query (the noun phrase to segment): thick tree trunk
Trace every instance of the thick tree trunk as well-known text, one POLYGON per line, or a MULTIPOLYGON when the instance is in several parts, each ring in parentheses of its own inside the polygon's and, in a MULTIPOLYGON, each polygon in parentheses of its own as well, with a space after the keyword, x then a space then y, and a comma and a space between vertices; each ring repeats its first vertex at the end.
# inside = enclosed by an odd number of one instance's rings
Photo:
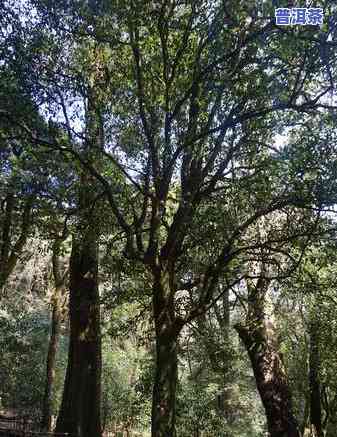
POLYGON ((237 331, 247 350, 252 366, 258 390, 265 409, 270 437, 300 437, 298 425, 293 413, 292 408, 291 395, 286 374, 279 352, 272 321, 266 318, 266 296, 268 288, 268 282, 260 279, 257 284, 249 288, 249 311, 245 325, 236 325, 237 331))
MULTIPOLYGON (((94 178, 84 170, 80 177, 79 202, 79 212, 77 232, 73 237, 70 265, 69 302, 70 334, 70 339, 68 355, 68 363, 61 407, 56 426, 56 432, 70 433, 72 437, 101 437, 102 433, 101 420, 101 342, 100 319, 100 303, 98 285, 98 243, 100 228, 100 222, 95 212, 95 203, 97 199, 97 189, 94 178)), ((95 89, 91 87, 88 91, 88 106, 86 114, 86 134, 89 141, 84 143, 83 154, 86 160, 98 166, 101 158, 99 149, 104 150, 104 133, 101 119, 98 115, 99 107, 94 105, 97 103, 95 89)))
POLYGON ((176 392, 177 379, 178 375, 177 370, 177 344, 180 327, 175 316, 174 305, 174 296, 172 292, 172 285, 168 274, 155 274, 153 296, 153 311, 155 324, 156 342, 156 370, 153 390, 152 409, 152 437, 176 437, 175 424, 175 414, 176 392))
POLYGON ((95 236, 86 235, 86 241, 74 238, 70 264, 70 340, 67 371, 61 408, 57 422, 56 432, 68 432, 74 437, 101 437, 100 407, 101 381, 101 351, 99 298, 97 278, 97 245, 95 236))
MULTIPOLYGON (((49 344, 47 358, 47 362, 46 383, 44 396, 42 410, 41 430, 50 432, 52 429, 52 399, 55 375, 56 357, 59 342, 61 323, 62 318, 60 308, 60 303, 55 295, 52 312, 51 331, 49 344)), ((55 294, 58 296, 61 291, 56 290, 55 294)))
POLYGON ((93 214, 92 207, 95 196, 95 188, 89 176, 83 174, 81 178, 81 186, 79 196, 80 215, 78 221, 77 233, 73 237, 70 261, 69 306, 70 330, 70 339, 68 355, 68 364, 66 374, 62 401, 56 427, 56 432, 70 433, 72 437, 101 437, 101 340, 100 327, 100 311, 98 281, 98 222, 93 214))
POLYGON ((292 411, 291 396, 284 368, 280 357, 277 351, 268 345, 267 340, 260 333, 249 331, 247 327, 238 326, 236 327, 249 355, 259 393, 266 412, 269 433, 271 437, 300 437, 297 423, 292 411))

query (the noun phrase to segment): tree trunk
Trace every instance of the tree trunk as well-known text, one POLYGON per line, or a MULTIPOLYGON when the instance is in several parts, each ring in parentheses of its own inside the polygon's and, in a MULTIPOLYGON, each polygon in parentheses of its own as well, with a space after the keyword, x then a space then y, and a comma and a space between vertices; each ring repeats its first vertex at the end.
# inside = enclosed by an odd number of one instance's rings
POLYGON ((56 295, 53 304, 50 339, 49 344, 47 358, 47 362, 46 383, 42 411, 41 429, 44 431, 51 432, 52 428, 52 398, 55 376, 56 356, 59 342, 61 323, 61 313, 59 300, 57 298, 60 293, 57 289, 55 293, 56 295))
POLYGON ((153 310, 155 326, 156 340, 156 368, 153 391, 152 408, 152 437, 176 437, 175 424, 175 414, 176 392, 177 379, 178 375, 177 370, 177 345, 180 328, 175 315, 174 304, 174 297, 173 288, 170 276, 167 272, 155 273, 153 296, 153 310))
POLYGON ((297 424, 292 411, 291 397, 284 368, 280 357, 277 351, 268 345, 266 339, 262 337, 259 333, 249 331, 246 327, 237 327, 239 334, 248 352, 254 373, 258 390, 266 412, 269 433, 271 437, 300 437, 297 424))
POLYGON ((286 373, 278 350, 276 338, 272 321, 266 318, 265 300, 268 288, 268 283, 261 278, 256 285, 250 288, 249 295, 249 311, 245 325, 236 325, 237 331, 247 350, 252 366, 258 390, 265 409, 270 437, 300 437, 297 421, 293 415, 290 390, 288 385, 286 373))
POLYGON ((310 324, 310 344, 309 367, 309 377, 310 399, 310 426, 312 433, 313 437, 323 437, 322 422, 321 397, 321 392, 319 378, 319 354, 318 331, 317 323, 313 319, 310 324))
MULTIPOLYGON (((68 355, 68 362, 62 401, 55 432, 71 433, 71 437, 101 437, 102 433, 101 420, 101 342, 100 319, 100 304, 98 284, 98 243, 100 228, 100 220, 95 211, 95 205, 97 198, 97 188, 94 177, 84 171, 80 174, 79 188, 79 211, 77 232, 73 237, 70 267, 69 302, 70 332, 70 339, 68 355)), ((86 113, 86 135, 88 139, 83 146, 83 155, 87 161, 93 163, 98 167, 101 158, 100 151, 104 149, 104 133, 101 119, 98 115, 99 109, 94 88, 88 88, 88 107, 86 113)))
POLYGON ((101 419, 100 415, 101 399, 101 350, 99 293, 98 288, 98 220, 93 216, 92 206, 95 195, 95 188, 88 176, 83 174, 80 181, 81 185, 79 197, 80 214, 78 224, 77 233, 73 237, 70 261, 69 306, 70 330, 70 339, 68 355, 68 364, 66 374, 62 401, 56 427, 56 432, 70 433, 73 437, 101 437, 101 419))
POLYGON ((60 254, 62 241, 66 238, 66 233, 61 237, 56 239, 53 244, 52 265, 54 285, 55 287, 52 299, 52 310, 51 331, 47 357, 46 383, 42 409, 41 430, 50 432, 52 429, 52 399, 55 375, 56 357, 59 341, 62 319, 62 299, 64 291, 66 278, 66 272, 61 271, 60 262, 60 254))
POLYGON ((231 404, 231 393, 230 389, 231 375, 232 358, 230 348, 230 338, 229 334, 230 324, 230 311, 229 290, 224 290, 222 302, 223 304, 223 308, 222 315, 220 310, 217 311, 217 304, 215 304, 216 314, 217 319, 222 333, 223 342, 222 351, 222 359, 223 367, 222 371, 223 375, 223 389, 221 403, 221 407, 220 412, 224 417, 227 424, 232 424, 233 420, 233 408, 231 404))
POLYGON ((70 265, 70 342, 68 356, 68 362, 61 408, 57 422, 56 432, 68 432, 74 437, 101 437, 100 407, 101 359, 100 319, 99 298, 97 279, 97 247, 95 238, 91 239, 87 235, 87 241, 80 241, 74 237, 70 265))

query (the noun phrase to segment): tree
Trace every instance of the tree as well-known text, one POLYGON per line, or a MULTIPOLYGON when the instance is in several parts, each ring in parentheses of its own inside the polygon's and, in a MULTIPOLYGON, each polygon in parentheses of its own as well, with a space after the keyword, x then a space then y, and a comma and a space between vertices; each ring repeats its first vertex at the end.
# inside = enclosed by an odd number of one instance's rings
MULTIPOLYGON (((78 202, 77 230, 72 237, 72 249, 70 259, 69 305, 70 327, 70 338, 68 364, 61 407, 56 426, 56 432, 67 432, 80 437, 101 437, 101 342, 100 319, 100 302, 98 286, 98 240, 100 232, 100 228, 97 215, 95 217, 96 185, 90 176, 82 171, 80 175, 78 202)), ((89 100, 86 126, 88 138, 94 138, 97 142, 97 118, 89 100)), ((85 143, 83 147, 83 154, 87 160, 93 160, 94 156, 89 143, 85 143)))

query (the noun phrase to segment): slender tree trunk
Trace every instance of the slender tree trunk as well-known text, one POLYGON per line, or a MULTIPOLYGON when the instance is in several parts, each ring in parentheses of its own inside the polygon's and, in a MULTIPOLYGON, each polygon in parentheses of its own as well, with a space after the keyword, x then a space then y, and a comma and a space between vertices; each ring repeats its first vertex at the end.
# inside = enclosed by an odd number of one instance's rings
MULTIPOLYGON (((59 300, 55 297, 53 305, 52 312, 51 331, 49 344, 47 358, 47 362, 46 383, 42 411, 41 429, 48 432, 52 431, 52 399, 55 375, 56 357, 59 342, 61 323, 62 318, 61 313, 59 300)), ((59 295, 61 291, 57 290, 55 294, 59 295)))
POLYGON ((323 437, 322 422, 321 395, 321 391, 319 379, 319 345, 317 323, 313 319, 310 324, 310 344, 309 367, 309 377, 310 399, 310 424, 311 430, 313 437, 323 437))
POLYGON ((309 418, 310 414, 310 393, 306 393, 305 398, 304 404, 304 408, 303 419, 300 427, 301 435, 306 436, 308 432, 310 432, 307 427, 309 422, 310 422, 309 418))
POLYGON ((47 358, 47 365, 45 390, 42 408, 42 412, 41 429, 45 431, 51 431, 52 427, 52 398, 54 386, 55 375, 56 357, 59 341, 62 319, 62 304, 61 300, 64 292, 66 276, 65 272, 61 271, 60 262, 60 252, 62 241, 66 238, 66 234, 61 237, 56 239, 53 245, 52 266, 55 290, 52 299, 52 309, 51 330, 47 358))
POLYGON ((178 375, 177 370, 177 345, 180 328, 175 315, 173 287, 168 273, 155 273, 153 296, 153 310, 155 326, 156 340, 156 368, 153 391, 152 408, 152 437, 176 437, 175 424, 175 411, 177 379, 178 375))
POLYGON ((257 284, 250 289, 249 296, 249 311, 245 325, 236 325, 237 331, 247 350, 252 366, 258 390, 265 409, 270 437, 300 437, 300 435, 297 422, 293 414, 292 408, 291 395, 286 374, 278 349, 273 326, 272 321, 266 318, 265 304, 265 300, 268 287, 268 283, 263 280, 259 280, 257 284))
POLYGON ((222 409, 222 413, 228 424, 232 424, 233 409, 231 405, 231 394, 229 386, 230 384, 231 364, 232 364, 231 360, 229 331, 230 327, 230 310, 229 293, 228 289, 224 292, 222 301, 223 303, 223 314, 220 316, 217 311, 217 318, 222 332, 223 338, 223 352, 222 350, 223 358, 222 357, 223 365, 223 390, 222 409))

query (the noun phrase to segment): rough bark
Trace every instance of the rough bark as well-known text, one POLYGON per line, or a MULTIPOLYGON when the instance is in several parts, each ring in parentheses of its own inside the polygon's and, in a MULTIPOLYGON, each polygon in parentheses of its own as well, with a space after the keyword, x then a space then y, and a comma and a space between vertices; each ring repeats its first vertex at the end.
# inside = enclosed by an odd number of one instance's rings
MULTIPOLYGON (((56 426, 56 432, 70 433, 72 437, 101 437, 102 433, 101 418, 101 342, 100 319, 100 304, 98 284, 98 259, 99 219, 95 212, 95 203, 97 199, 97 189, 92 176, 83 171, 80 175, 80 182, 78 206, 79 212, 77 229, 72 241, 72 248, 70 260, 69 303, 70 334, 67 369, 61 406, 56 426)), ((104 149, 104 135, 102 121, 99 115, 99 108, 95 106, 97 102, 95 88, 88 88, 88 107, 86 113, 86 135, 87 139, 83 145, 83 159, 87 162, 99 166, 101 156, 99 151, 104 149)))
POLYGON ((172 287, 170 275, 164 272, 155 273, 153 288, 153 309, 156 337, 156 368, 153 391, 152 408, 152 437, 176 437, 175 424, 175 414, 176 392, 177 379, 178 375, 177 370, 177 349, 178 337, 180 329, 179 323, 175 315, 174 304, 174 295, 172 292, 172 287))
POLYGON ((298 425, 293 413, 292 408, 291 395, 285 370, 280 356, 272 322, 265 316, 265 297, 267 292, 268 284, 265 280, 259 280, 256 286, 251 288, 249 294, 249 311, 245 325, 235 325, 241 339, 247 350, 252 366, 258 390, 265 409, 270 437, 300 437, 298 425))
POLYGON ((101 350, 99 297, 97 281, 97 252, 96 239, 87 235, 84 240, 79 240, 74 236, 73 241, 70 266, 70 339, 67 368, 61 407, 56 427, 56 432, 68 432, 74 437, 101 437, 100 411, 101 375, 101 350))

